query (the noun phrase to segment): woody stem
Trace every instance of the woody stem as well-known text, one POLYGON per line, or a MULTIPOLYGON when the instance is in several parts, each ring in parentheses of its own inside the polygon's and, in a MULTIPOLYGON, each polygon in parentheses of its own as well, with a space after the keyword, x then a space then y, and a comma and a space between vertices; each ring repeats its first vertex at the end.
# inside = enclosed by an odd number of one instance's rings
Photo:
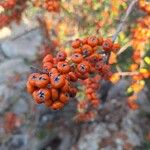
MULTIPOLYGON (((134 6, 138 0, 132 0, 132 2, 130 3, 125 15, 122 20, 120 24, 118 26, 115 34, 113 35, 112 40, 114 43, 116 39, 120 32, 121 32, 124 25, 126 21, 132 10, 134 6)), ((108 64, 111 52, 108 52, 106 62, 106 64, 108 64)))

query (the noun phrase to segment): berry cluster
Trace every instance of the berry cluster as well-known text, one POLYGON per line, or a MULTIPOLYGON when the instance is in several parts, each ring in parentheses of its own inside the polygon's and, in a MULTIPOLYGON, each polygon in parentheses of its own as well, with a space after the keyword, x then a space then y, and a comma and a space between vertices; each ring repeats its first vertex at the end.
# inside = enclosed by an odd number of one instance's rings
POLYGON ((69 101, 70 97, 74 97, 76 94, 77 90, 74 86, 73 88, 72 82, 76 81, 77 79, 73 72, 72 73, 71 68, 68 62, 66 61, 65 61, 67 56, 65 52, 61 51, 57 53, 56 58, 53 58, 53 56, 49 54, 44 57, 42 64, 43 72, 42 74, 36 73, 31 74, 28 79, 27 86, 28 92, 32 94, 33 95, 33 99, 39 104, 43 103, 48 107, 55 110, 60 109, 69 101))
POLYGON ((85 85, 85 93, 87 97, 88 102, 94 107, 92 108, 97 108, 99 106, 100 102, 99 98, 98 97, 96 91, 97 93, 97 91, 100 87, 100 82, 99 84, 100 78, 99 74, 98 76, 97 74, 95 77, 87 79, 84 81, 85 85))
POLYGON ((133 52, 132 58, 133 62, 130 67, 130 71, 135 71, 139 72, 137 74, 132 76, 132 81, 130 87, 128 88, 130 92, 131 90, 132 95, 130 96, 129 97, 127 103, 129 107, 130 108, 134 110, 139 108, 139 106, 136 101, 137 97, 137 95, 144 87, 144 79, 148 79, 150 77, 150 73, 148 69, 146 68, 145 68, 144 64, 142 65, 141 64, 144 54, 145 48, 146 45, 149 44, 150 38, 150 29, 149 31, 150 25, 150 15, 149 17, 150 11, 150 3, 145 1, 146 0, 139 0, 139 6, 141 9, 143 11, 147 13, 144 17, 138 19, 136 27, 132 30, 132 42, 131 40, 132 46, 134 51, 133 52), (142 69, 141 66, 143 67, 142 69))
POLYGON ((10 9, 14 7, 16 4, 16 0, 6 0, 8 1, 4 1, 0 2, 0 6, 1 6, 6 9, 10 9))
POLYGON ((139 0, 139 6, 141 9, 149 14, 150 14, 150 2, 148 2, 144 0, 139 0))
POLYGON ((6 0, 8 1, 4 1, 0 2, 0 6, 4 8, 4 10, 0 15, 0 28, 1 28, 7 25, 13 21, 15 20, 15 21, 19 22, 21 20, 22 12, 25 10, 26 6, 26 1, 28 0, 6 0))
POLYGON ((57 53, 55 58, 50 54, 46 55, 43 60, 42 65, 42 73, 34 73, 30 75, 28 79, 27 86, 28 92, 32 94, 35 101, 39 104, 43 103, 50 108, 55 110, 60 109, 69 101, 70 97, 75 97, 77 92, 76 83, 82 83, 86 86, 86 90, 87 98, 94 108, 99 105, 99 101, 96 92, 99 86, 99 81, 101 78, 105 79, 109 79, 112 74, 110 70, 110 66, 104 62, 106 62, 107 53, 111 51, 117 51, 116 45, 118 44, 113 44, 111 40, 107 39, 104 41, 102 37, 98 38, 94 36, 89 37, 84 39, 77 39, 72 42, 73 52, 71 56, 67 56, 67 54, 62 50, 57 53))
POLYGON ((59 12, 60 8, 60 0, 46 0, 44 3, 43 7, 49 11, 49 12, 53 12, 51 11, 55 12, 59 12))
POLYGON ((96 111, 93 111, 94 108, 94 110, 99 108, 101 100, 100 102, 100 100, 96 92, 97 92, 100 87, 100 81, 101 77, 98 75, 94 75, 96 76, 87 79, 83 81, 82 82, 85 87, 84 99, 79 100, 77 107, 77 110, 78 112, 75 118, 75 120, 80 122, 83 121, 83 122, 86 121, 90 121, 94 119, 95 119, 96 115, 96 111))

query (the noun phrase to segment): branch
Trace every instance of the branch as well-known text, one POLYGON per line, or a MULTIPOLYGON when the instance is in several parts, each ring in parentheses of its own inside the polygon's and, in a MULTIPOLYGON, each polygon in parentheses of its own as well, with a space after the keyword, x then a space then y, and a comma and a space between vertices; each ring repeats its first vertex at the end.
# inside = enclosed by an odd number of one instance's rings
MULTIPOLYGON (((117 30, 116 31, 116 32, 112 38, 113 43, 116 39, 119 33, 121 32, 124 25, 126 21, 132 10, 132 9, 138 0, 132 0, 132 1, 129 6, 124 17, 121 22, 118 26, 117 30)), ((107 56, 107 60, 106 63, 108 64, 110 56, 110 51, 107 56)))
POLYGON ((18 35, 17 36, 12 38, 11 40, 14 41, 32 32, 33 32, 39 28, 37 27, 35 27, 29 30, 24 31, 22 34, 18 35))
POLYGON ((121 76, 131 76, 138 75, 140 73, 138 72, 118 72, 117 74, 121 76))

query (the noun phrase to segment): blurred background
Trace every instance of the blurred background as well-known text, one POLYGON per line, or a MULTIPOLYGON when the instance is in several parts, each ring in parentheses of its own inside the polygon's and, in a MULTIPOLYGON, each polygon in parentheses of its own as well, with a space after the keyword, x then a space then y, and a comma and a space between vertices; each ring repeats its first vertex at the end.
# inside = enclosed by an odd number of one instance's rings
POLYGON ((56 54, 60 49, 64 49, 69 54, 72 52, 71 43, 75 38, 83 38, 91 35, 102 36, 105 38, 110 38, 114 35, 119 24, 121 23, 126 11, 132 0, 69 0, 55 1, 57 4, 47 10, 43 5, 44 1, 40 0, 18 0, 12 8, 6 8, 0 5, 0 150, 135 150, 150 150, 150 86, 149 81, 150 61, 150 2, 141 0, 137 1, 116 40, 122 46, 118 53, 111 56, 110 61, 114 73, 118 72, 122 73, 123 77, 114 74, 112 81, 114 83, 102 82, 102 87, 98 93, 101 96, 103 103, 98 111, 95 119, 88 121, 81 122, 74 119, 78 112, 77 107, 77 103, 81 99, 80 95, 74 99, 66 106, 61 110, 57 111, 53 111, 47 108, 43 105, 39 105, 35 104, 32 98, 26 91, 26 82, 30 73, 35 72, 31 67, 41 68, 41 62, 44 56, 49 53, 56 54), (130 109, 127 104, 128 99, 132 97, 132 95, 136 95, 136 102, 139 108, 135 110, 130 109), (130 71, 143 73, 144 77, 140 78, 136 76, 136 78, 130 75, 130 71), (2 19, 4 14, 10 18, 2 19))

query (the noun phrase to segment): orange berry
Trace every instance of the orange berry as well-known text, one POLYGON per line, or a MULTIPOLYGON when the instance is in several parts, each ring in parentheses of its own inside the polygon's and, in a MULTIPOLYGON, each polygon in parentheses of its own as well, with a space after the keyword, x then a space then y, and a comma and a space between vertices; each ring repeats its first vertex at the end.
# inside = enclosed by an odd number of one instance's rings
POLYGON ((82 55, 78 53, 74 53, 71 57, 71 60, 75 63, 79 63, 83 60, 83 56, 82 55))
POLYGON ((74 49, 74 53, 82 53, 82 52, 81 48, 76 48, 78 49, 74 49))
POLYGON ((93 54, 90 56, 89 55, 89 59, 90 63, 95 64, 101 60, 102 60, 102 55, 95 53, 93 54))
POLYGON ((93 52, 93 51, 92 47, 86 44, 82 46, 82 54, 87 57, 88 56, 90 56, 93 52))
POLYGON ((39 104, 43 103, 44 101, 49 99, 51 96, 51 94, 49 90, 47 89, 40 89, 33 92, 33 98, 35 101, 36 102, 39 104))
POLYGON ((43 64, 44 63, 48 62, 53 63, 53 56, 50 54, 49 54, 45 56, 43 60, 43 64))
POLYGON ((100 101, 97 99, 95 99, 91 101, 92 105, 94 108, 98 108, 100 104, 100 101))
POLYGON ((81 63, 77 65, 77 70, 80 72, 78 73, 84 74, 89 72, 90 68, 89 64, 85 61, 81 62, 81 63))
POLYGON ((135 110, 139 109, 139 105, 134 101, 128 101, 127 103, 129 108, 133 110, 135 110))
POLYGON ((53 65, 51 62, 45 62, 43 65, 43 69, 47 70, 45 71, 50 71, 52 69, 53 65))
POLYGON ((92 88, 88 88, 86 91, 86 94, 90 94, 93 93, 93 89, 92 88))
POLYGON ((44 74, 40 75, 36 81, 36 84, 35 82, 36 87, 43 88, 47 86, 50 80, 49 81, 49 76, 47 74, 44 74))
POLYGON ((118 43, 114 43, 112 47, 112 51, 115 53, 120 49, 120 45, 118 43))
POLYGON ((103 41, 102 48, 106 51, 111 51, 113 44, 113 42, 109 39, 107 39, 103 41))
POLYGON ((89 38, 84 38, 82 41, 83 44, 87 44, 87 39, 89 38))
POLYGON ((49 72, 49 75, 50 77, 54 75, 54 74, 58 74, 58 70, 56 68, 52 68, 49 72))
POLYGON ((87 96, 88 100, 90 100, 91 102, 92 98, 92 95, 90 94, 85 95, 87 96))
POLYGON ((34 73, 30 75, 28 79, 29 83, 33 86, 35 86, 36 81, 40 75, 39 73, 34 73))
POLYGON ((76 39, 76 40, 72 42, 72 47, 75 49, 80 47, 81 43, 82 42, 78 39, 76 39))
POLYGON ((61 89, 62 92, 68 92, 70 88, 70 84, 66 79, 65 84, 61 89))
POLYGON ((70 81, 75 82, 78 80, 77 75, 73 72, 69 72, 69 75, 68 73, 70 81))
POLYGON ((88 44, 93 47, 97 46, 99 41, 98 40, 95 36, 92 36, 88 38, 87 41, 88 44))
POLYGON ((53 77, 52 75, 50 79, 52 87, 56 88, 57 89, 62 87, 66 84, 65 83, 66 80, 64 75, 54 74, 53 77))
POLYGON ((28 93, 32 94, 36 89, 35 87, 31 85, 29 81, 26 83, 26 85, 28 93))
POLYGON ((70 67, 67 62, 63 61, 62 62, 58 62, 57 67, 57 68, 59 72, 65 74, 69 72, 70 71, 70 67))
POLYGON ((60 61, 64 61, 66 59, 67 55, 65 51, 59 51, 56 56, 57 60, 60 61))
POLYGON ((57 89, 53 88, 51 89, 51 93, 52 97, 51 95, 53 101, 58 100, 59 96, 59 93, 57 89))
POLYGON ((68 103, 69 99, 69 95, 66 93, 61 93, 59 99, 61 102, 65 104, 68 103))
POLYGON ((57 102, 59 101, 55 102, 50 106, 51 109, 58 110, 63 108, 64 106, 65 105, 61 102, 57 102))

